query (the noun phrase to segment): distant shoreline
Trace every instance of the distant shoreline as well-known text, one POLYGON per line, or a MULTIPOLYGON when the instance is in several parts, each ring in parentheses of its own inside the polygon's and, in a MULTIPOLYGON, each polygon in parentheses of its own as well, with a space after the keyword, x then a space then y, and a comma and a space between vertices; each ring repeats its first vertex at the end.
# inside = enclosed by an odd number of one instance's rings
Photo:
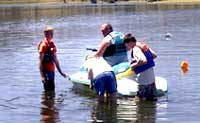
POLYGON ((74 1, 68 0, 70 1, 65 0, 68 1, 65 3, 61 1, 59 2, 28 2, 30 3, 26 2, 0 2, 0 7, 5 7, 14 6, 12 5, 17 6, 27 6, 25 5, 30 6, 60 6, 71 5, 69 6, 78 5, 138 5, 136 4, 140 5, 143 4, 141 5, 156 4, 165 4, 174 5, 172 4, 177 5, 200 5, 200 0, 163 0, 152 2, 148 2, 144 0, 138 0, 122 1, 118 1, 114 3, 105 2, 99 1, 97 0, 97 3, 91 3, 90 0, 81 2, 77 0, 78 1, 74 1))

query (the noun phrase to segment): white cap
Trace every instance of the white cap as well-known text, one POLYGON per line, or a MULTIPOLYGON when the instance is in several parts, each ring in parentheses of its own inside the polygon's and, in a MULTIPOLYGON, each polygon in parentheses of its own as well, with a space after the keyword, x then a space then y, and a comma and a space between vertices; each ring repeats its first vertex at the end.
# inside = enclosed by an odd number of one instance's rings
POLYGON ((53 27, 49 26, 47 26, 44 28, 44 32, 53 31, 53 27))

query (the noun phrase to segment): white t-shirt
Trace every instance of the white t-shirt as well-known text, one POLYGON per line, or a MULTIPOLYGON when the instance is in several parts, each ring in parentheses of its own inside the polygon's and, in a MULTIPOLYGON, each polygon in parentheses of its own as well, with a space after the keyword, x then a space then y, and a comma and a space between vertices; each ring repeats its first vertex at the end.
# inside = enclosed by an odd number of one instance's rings
MULTIPOLYGON (((136 81, 141 85, 148 85, 153 83, 154 81, 155 83, 155 76, 153 67, 150 68, 136 75, 137 77, 136 76, 136 81)), ((135 60, 139 61, 137 60, 142 60, 146 59, 146 58, 143 52, 142 51, 139 47, 135 46, 133 49, 133 55, 135 59, 135 60)))
POLYGON ((113 71, 111 66, 101 57, 99 58, 93 58, 89 59, 86 61, 85 62, 83 65, 84 68, 90 69, 91 68, 93 72, 93 78, 94 78, 100 74, 106 71, 113 71))

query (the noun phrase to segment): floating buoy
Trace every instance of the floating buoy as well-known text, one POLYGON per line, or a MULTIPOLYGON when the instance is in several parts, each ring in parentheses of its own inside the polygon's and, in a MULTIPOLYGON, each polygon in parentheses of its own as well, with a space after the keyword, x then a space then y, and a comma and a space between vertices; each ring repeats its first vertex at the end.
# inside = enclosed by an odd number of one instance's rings
POLYGON ((188 71, 189 63, 186 61, 182 61, 181 63, 181 67, 182 71, 184 74, 188 71))
POLYGON ((172 36, 172 34, 168 32, 168 33, 165 34, 166 39, 167 38, 171 38, 172 36))
POLYGON ((184 69, 188 69, 189 64, 188 63, 187 61, 182 61, 181 64, 181 68, 184 69))
POLYGON ((171 40, 172 36, 172 34, 168 32, 168 33, 165 34, 165 39, 167 40, 171 40))

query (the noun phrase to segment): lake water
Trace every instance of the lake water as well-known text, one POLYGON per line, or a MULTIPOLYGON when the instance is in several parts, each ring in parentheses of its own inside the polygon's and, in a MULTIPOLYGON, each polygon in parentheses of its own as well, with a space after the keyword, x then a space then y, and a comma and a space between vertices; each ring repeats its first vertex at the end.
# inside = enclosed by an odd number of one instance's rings
POLYGON ((98 122, 121 123, 137 122, 148 123, 172 123, 185 122, 196 123, 200 122, 199 114, 200 110, 200 63, 199 59, 200 55, 200 5, 110 5, 82 5, 68 6, 56 4, 57 5, 9 5, 0 7, 0 75, 0 122, 5 123, 35 123, 39 122, 48 123, 79 123, 98 122), (43 92, 38 66, 38 60, 37 45, 43 38, 43 29, 45 25, 52 25, 55 29, 54 41, 58 49, 58 57, 63 71, 72 74, 77 71, 84 60, 84 58, 89 52, 85 48, 96 48, 103 37, 99 29, 100 25, 105 22, 110 22, 113 26, 114 30, 126 33, 133 33, 138 40, 145 40, 158 54, 155 70, 156 75, 161 76, 167 79, 169 91, 167 96, 161 98, 156 102, 141 102, 137 103, 133 101, 133 98, 119 98, 116 105, 111 105, 107 104, 101 105, 97 105, 95 96, 89 95, 85 92, 79 92, 73 89, 73 84, 61 76, 56 71, 56 91, 55 98, 47 99, 43 92), (189 71, 185 74, 181 74, 180 63, 186 59, 189 63, 189 71), (171 33, 171 38, 166 38, 167 33, 171 33))

